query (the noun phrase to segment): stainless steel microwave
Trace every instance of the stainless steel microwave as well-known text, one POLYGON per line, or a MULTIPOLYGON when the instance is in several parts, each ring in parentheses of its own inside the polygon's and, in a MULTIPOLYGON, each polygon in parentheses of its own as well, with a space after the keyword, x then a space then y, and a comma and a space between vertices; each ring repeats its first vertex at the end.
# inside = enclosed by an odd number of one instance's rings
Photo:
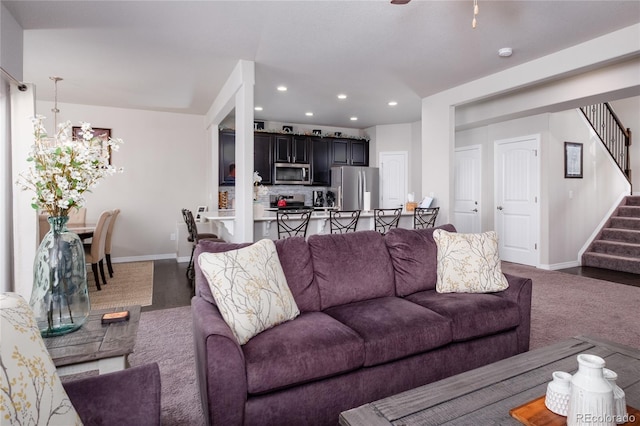
POLYGON ((274 184, 311 184, 310 164, 282 163, 274 163, 274 184))

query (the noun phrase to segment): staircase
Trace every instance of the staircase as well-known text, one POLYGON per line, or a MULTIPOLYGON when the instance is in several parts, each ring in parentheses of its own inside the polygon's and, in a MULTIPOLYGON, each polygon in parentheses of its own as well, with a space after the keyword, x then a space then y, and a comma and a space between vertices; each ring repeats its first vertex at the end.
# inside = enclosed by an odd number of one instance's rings
POLYGON ((638 274, 640 274, 640 196, 626 196, 616 210, 609 219, 599 234, 582 256, 582 265, 638 274))

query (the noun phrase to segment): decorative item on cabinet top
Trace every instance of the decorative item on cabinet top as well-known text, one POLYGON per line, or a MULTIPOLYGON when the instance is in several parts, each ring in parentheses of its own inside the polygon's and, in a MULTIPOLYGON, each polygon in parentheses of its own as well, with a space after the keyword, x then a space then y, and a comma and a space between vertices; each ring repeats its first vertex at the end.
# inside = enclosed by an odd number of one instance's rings
MULTIPOLYGON (((319 137, 347 139, 369 141, 368 137, 350 135, 339 132, 322 132, 322 130, 317 129, 301 131, 294 131, 288 132, 281 129, 267 128, 256 128, 256 123, 262 123, 263 127, 265 122, 258 121, 254 121, 254 133, 259 133, 282 134, 298 136, 314 136, 319 137)), ((220 126, 218 131, 228 131, 235 132, 235 128, 231 127, 220 126)))

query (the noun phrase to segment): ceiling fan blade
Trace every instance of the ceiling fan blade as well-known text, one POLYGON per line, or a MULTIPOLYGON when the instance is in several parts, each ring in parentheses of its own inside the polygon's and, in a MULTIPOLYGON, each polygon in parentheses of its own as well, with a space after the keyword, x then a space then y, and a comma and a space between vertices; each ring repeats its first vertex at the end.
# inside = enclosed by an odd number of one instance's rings
POLYGON ((391 0, 390 3, 392 4, 396 4, 400 5, 409 3, 412 0, 391 0))

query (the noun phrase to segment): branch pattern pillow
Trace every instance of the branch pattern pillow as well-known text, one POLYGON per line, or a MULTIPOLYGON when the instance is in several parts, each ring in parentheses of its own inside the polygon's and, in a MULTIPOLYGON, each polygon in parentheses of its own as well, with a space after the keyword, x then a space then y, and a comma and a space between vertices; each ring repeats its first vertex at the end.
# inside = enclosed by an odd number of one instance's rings
POLYGON ((0 349, 0 425, 59 425, 64 426, 83 425, 79 417, 63 387, 52 360, 41 336, 33 313, 26 301, 17 293, 2 293, 0 297, 0 334, 3 340, 0 349))
POLYGON ((508 282, 501 270, 501 265, 498 250, 498 241, 496 232, 492 231, 478 234, 453 233, 439 229, 432 233, 437 246, 437 274, 436 291, 440 293, 482 293, 503 291, 508 287, 508 282))
POLYGON ((300 312, 288 285, 273 241, 265 239, 243 248, 220 253, 202 253, 198 258, 198 263, 206 278, 216 303, 224 319, 241 345, 245 344, 250 339, 261 332, 278 324, 295 318, 300 312))

